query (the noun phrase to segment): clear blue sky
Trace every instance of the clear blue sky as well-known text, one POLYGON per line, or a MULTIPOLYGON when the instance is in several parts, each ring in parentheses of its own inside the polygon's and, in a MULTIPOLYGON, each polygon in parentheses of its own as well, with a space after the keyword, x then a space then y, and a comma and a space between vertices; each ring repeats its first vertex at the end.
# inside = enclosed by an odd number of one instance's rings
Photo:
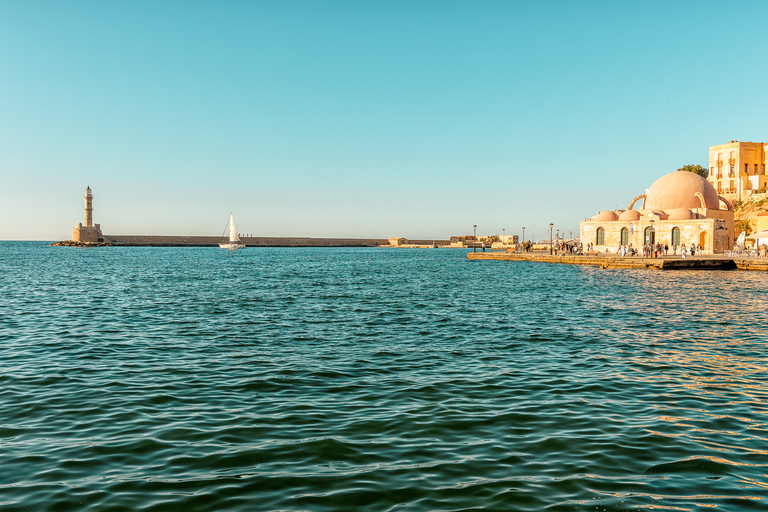
POLYGON ((687 163, 707 165, 708 146, 735 140, 766 141, 768 16, 765 2, 647 1, 255 1, 66 1, 4 0, 0 2, 0 239, 69 240, 72 226, 82 221, 83 191, 89 184, 94 193, 94 218, 108 234, 220 235, 231 210, 242 233, 269 236, 445 238, 471 232, 475 223, 479 234, 521 234, 543 237, 547 226, 578 232, 578 222, 600 210, 623 207, 659 177, 687 163))

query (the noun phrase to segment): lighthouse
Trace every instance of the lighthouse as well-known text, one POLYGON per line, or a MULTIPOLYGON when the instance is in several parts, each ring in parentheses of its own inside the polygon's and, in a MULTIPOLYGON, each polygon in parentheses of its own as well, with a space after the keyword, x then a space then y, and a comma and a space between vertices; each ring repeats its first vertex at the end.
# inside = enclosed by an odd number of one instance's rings
POLYGON ((85 227, 93 227, 93 223, 92 212, 93 209, 92 204, 93 197, 92 192, 89 186, 88 186, 85 192, 84 198, 85 204, 84 208, 85 214, 85 227))
POLYGON ((84 202, 85 224, 79 223, 73 229, 73 241, 84 243, 95 243, 104 241, 100 228, 100 224, 93 224, 93 195, 89 186, 85 189, 84 202))

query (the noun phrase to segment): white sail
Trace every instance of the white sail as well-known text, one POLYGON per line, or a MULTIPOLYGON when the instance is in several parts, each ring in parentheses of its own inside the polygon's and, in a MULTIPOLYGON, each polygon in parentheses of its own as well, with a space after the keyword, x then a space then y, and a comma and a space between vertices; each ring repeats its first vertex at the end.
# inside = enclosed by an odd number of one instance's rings
POLYGON ((237 233, 234 222, 232 213, 231 215, 230 213, 230 228, 229 239, 230 243, 235 243, 240 242, 240 239, 237 233))
MULTIPOLYGON (((234 223, 233 215, 231 212, 229 222, 229 239, 228 243, 220 243, 219 246, 226 249, 237 249, 244 248, 245 244, 241 241, 239 237, 234 223)), ((225 230, 222 236, 225 236, 226 232, 226 227, 225 230)))

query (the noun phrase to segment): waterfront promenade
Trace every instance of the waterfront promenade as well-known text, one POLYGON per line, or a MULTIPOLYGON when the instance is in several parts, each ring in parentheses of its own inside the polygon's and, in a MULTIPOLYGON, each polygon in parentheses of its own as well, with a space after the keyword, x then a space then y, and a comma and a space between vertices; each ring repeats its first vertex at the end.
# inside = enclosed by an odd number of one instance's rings
POLYGON ((546 263, 588 265, 597 266, 604 269, 633 268, 640 268, 664 270, 731 270, 735 269, 768 271, 768 259, 761 258, 729 257, 722 255, 708 255, 683 258, 679 256, 665 256, 654 258, 650 258, 631 256, 622 257, 616 254, 604 253, 585 255, 551 255, 547 252, 528 252, 487 251, 485 252, 469 252, 467 256, 470 260, 527 261, 546 263))

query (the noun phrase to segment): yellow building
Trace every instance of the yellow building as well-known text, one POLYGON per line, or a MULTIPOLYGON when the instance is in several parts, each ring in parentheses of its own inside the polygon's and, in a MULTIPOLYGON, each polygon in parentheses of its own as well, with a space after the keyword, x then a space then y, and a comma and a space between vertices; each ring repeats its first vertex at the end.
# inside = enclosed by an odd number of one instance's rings
POLYGON ((732 141, 726 144, 711 146, 709 150, 709 173, 708 180, 719 194, 730 200, 739 200, 756 192, 765 192, 768 187, 768 176, 766 176, 766 155, 768 147, 768 143, 761 143, 732 141))
POLYGON ((622 245, 639 248, 646 244, 660 243, 672 247, 700 245, 703 253, 721 253, 733 247, 734 225, 734 214, 728 201, 719 195, 708 181, 697 174, 685 171, 675 171, 659 178, 642 195, 635 197, 625 210, 603 211, 580 223, 581 242, 585 248, 590 242, 598 252, 615 252, 622 245), (642 198, 641 209, 635 210, 634 206, 642 198))

